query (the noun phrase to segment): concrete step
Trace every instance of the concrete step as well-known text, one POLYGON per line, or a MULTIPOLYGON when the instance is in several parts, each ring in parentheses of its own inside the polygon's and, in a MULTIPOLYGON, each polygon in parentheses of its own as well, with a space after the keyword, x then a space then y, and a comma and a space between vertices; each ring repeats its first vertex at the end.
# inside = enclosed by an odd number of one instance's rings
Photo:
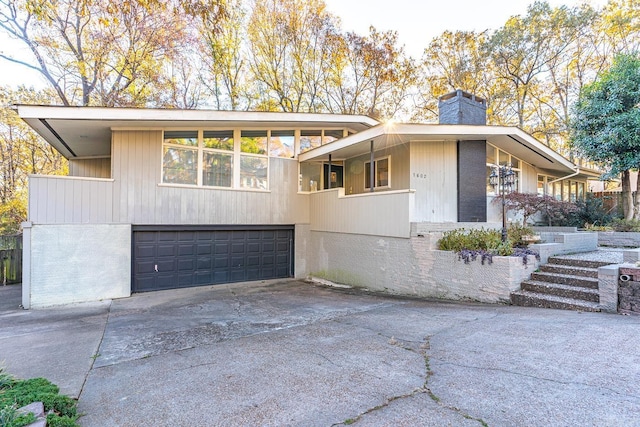
POLYGON ((547 264, 540 266, 540 271, 550 273, 570 275, 585 277, 596 278, 598 277, 598 272, 597 268, 579 267, 566 265, 552 264, 547 264))
POLYGON ((561 297, 593 302, 599 303, 599 291, 595 289, 552 283, 533 281, 529 280, 522 283, 521 286, 522 290, 535 293, 550 295, 561 297))
POLYGON ((595 268, 599 268, 599 267, 612 264, 611 262, 600 261, 586 260, 581 259, 565 258, 561 256, 552 256, 554 257, 549 257, 548 262, 550 264, 554 264, 572 266, 578 267, 595 268))
POLYGON ((598 289, 598 278, 582 277, 565 274, 552 273, 539 271, 531 273, 531 280, 539 282, 544 282, 568 285, 573 286, 592 289, 598 289))
POLYGON ((560 309, 579 311, 600 312, 599 303, 578 300, 533 292, 523 291, 512 292, 510 297, 512 305, 528 307, 534 307, 560 309))

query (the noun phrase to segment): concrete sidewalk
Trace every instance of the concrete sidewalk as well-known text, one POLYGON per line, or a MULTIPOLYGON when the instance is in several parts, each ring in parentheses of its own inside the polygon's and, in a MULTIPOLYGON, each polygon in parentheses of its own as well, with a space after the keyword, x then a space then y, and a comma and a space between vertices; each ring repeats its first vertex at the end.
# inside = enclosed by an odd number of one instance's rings
MULTIPOLYGON (((482 426, 509 426, 640 425, 640 317, 491 305, 455 304, 389 297, 322 287, 294 281, 263 284, 242 284, 149 293, 97 305, 27 312, 7 308, 0 302, 0 357, 11 373, 26 377, 44 374, 72 395, 79 393, 82 426, 125 426, 154 425, 198 426, 281 425, 326 426, 349 424, 368 426, 482 426), (34 359, 13 347, 30 346, 34 359)), ((9 293, 0 288, 0 301, 9 293)))

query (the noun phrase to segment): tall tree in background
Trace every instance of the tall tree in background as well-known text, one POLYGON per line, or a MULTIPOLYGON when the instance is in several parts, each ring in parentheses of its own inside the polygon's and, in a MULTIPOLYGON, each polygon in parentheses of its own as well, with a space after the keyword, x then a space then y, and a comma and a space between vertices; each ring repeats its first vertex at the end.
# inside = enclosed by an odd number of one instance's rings
POLYGON ((497 64, 498 76, 509 84, 511 88, 512 109, 519 127, 525 128, 525 122, 530 118, 531 112, 530 106, 531 100, 535 93, 540 93, 540 75, 548 70, 549 64, 557 60, 565 51, 573 39, 573 34, 565 30, 570 28, 567 24, 567 9, 563 7, 552 9, 547 2, 537 2, 529 6, 527 15, 523 17, 517 16, 510 18, 504 26, 493 34, 489 44, 489 48, 493 61, 497 64))
POLYGON ((166 77, 164 63, 179 58, 183 51, 182 46, 186 44, 190 20, 194 14, 211 9, 224 0, 211 0, 205 3, 192 2, 183 4, 169 0, 135 0, 124 2, 113 2, 106 0, 0 0, 0 28, 26 46, 32 58, 26 60, 3 54, 0 58, 23 65, 40 73, 55 92, 63 105, 140 106, 157 103, 156 94, 170 82, 166 77))
POLYGON ((322 0, 256 0, 248 25, 248 35, 250 54, 250 69, 259 91, 264 95, 259 109, 268 110, 276 109, 287 112, 317 112, 321 109, 320 88, 328 69, 332 66, 330 62, 333 36, 337 30, 337 18, 325 10, 326 6, 322 0))
POLYGON ((20 223, 26 219, 28 174, 64 174, 67 170, 67 162, 55 149, 45 142, 23 121, 19 118, 16 112, 8 106, 13 103, 47 104, 55 98, 55 94, 43 91, 38 92, 34 90, 21 87, 15 90, 0 86, 0 234, 14 233, 18 231, 20 223))
MULTIPOLYGON (((635 210, 630 182, 630 170, 640 168, 640 57, 631 55, 618 55, 615 60, 612 67, 591 84, 585 87, 575 108, 575 117, 573 122, 572 145, 588 158, 605 166, 610 176, 622 175, 623 207, 625 219, 640 218, 640 200, 636 200, 635 210)), ((635 188, 636 196, 639 188, 635 188)))
POLYGON ((392 31, 380 32, 371 26, 369 36, 361 36, 355 33, 350 33, 335 36, 335 45, 331 59, 333 66, 328 70, 324 87, 325 106, 330 112, 348 114, 366 114, 376 118, 387 119, 391 118, 403 108, 412 88, 417 83, 417 69, 412 59, 405 55, 403 48, 398 46, 397 33, 392 31))
POLYGON ((226 5, 227 13, 220 18, 213 16, 206 16, 201 22, 200 33, 203 45, 202 54, 202 61, 205 66, 202 74, 206 85, 214 100, 215 108, 223 110, 229 109, 234 110, 247 109, 251 107, 251 96, 247 79, 248 65, 244 50, 246 46, 242 43, 246 40, 246 12, 241 0, 229 0, 226 5))

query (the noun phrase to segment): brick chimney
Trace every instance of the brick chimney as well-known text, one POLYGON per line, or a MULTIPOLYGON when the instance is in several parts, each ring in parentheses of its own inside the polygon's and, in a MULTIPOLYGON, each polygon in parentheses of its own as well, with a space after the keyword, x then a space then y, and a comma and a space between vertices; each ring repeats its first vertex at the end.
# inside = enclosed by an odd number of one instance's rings
POLYGON ((459 89, 458 90, 439 97, 438 107, 439 109, 439 124, 486 125, 486 111, 487 107, 486 100, 459 89))

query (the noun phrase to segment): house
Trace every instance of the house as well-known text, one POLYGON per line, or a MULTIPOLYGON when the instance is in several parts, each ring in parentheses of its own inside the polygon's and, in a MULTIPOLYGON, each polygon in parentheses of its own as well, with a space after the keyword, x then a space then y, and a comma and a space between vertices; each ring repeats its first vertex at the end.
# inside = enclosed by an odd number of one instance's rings
POLYGON ((424 267, 418 235, 432 229, 446 229, 472 225, 499 226, 501 212, 489 202, 495 195, 487 179, 495 165, 511 164, 517 176, 516 187, 521 192, 543 191, 574 198, 584 197, 587 179, 591 176, 517 127, 486 126, 485 121, 486 102, 459 90, 440 99, 440 124, 381 123, 365 116, 283 113, 42 106, 18 105, 18 115, 69 160, 69 176, 30 176, 28 220, 24 225, 23 307, 27 308, 124 297, 134 292, 277 278, 314 276, 353 285, 419 295, 448 296, 446 290, 425 290, 423 283, 436 283, 424 267))

